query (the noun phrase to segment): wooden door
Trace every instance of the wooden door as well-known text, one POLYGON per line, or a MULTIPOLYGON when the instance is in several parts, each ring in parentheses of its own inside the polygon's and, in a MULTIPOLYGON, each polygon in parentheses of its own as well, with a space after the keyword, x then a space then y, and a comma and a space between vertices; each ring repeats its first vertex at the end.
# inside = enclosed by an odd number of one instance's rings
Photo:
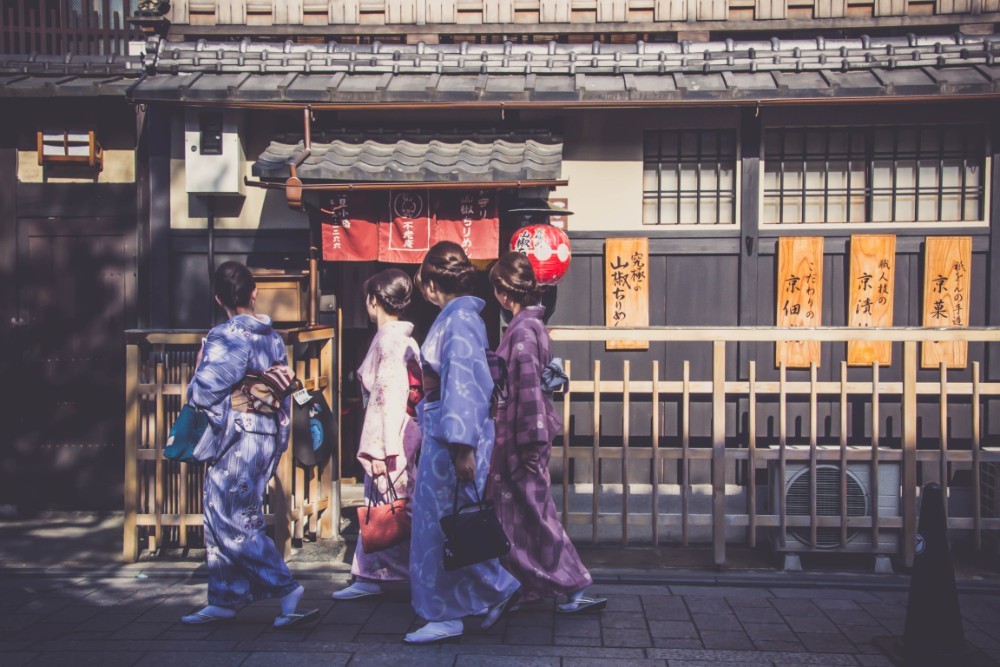
POLYGON ((134 325, 136 273, 135 228, 127 220, 94 218, 19 219, 18 224, 18 325, 16 329, 20 366, 16 384, 17 422, 16 455, 19 505, 27 509, 119 509, 123 474, 124 330, 134 325))

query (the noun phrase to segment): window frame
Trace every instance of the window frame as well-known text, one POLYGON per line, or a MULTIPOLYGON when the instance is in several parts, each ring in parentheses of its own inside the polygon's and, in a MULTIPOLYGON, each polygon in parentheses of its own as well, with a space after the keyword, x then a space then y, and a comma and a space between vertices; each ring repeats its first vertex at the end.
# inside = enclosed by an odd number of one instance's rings
MULTIPOLYGON (((885 221, 873 222, 868 221, 848 222, 789 222, 769 221, 765 218, 766 198, 766 178, 768 159, 766 148, 767 132, 773 130, 820 130, 851 129, 866 132, 898 125, 890 123, 846 123, 830 125, 761 124, 761 152, 759 164, 758 195, 758 224, 760 231, 770 231, 798 229, 810 231, 830 230, 842 232, 848 230, 870 230, 887 231, 894 230, 923 233, 930 229, 988 229, 991 203, 992 147, 993 140, 990 123, 974 118, 973 123, 981 127, 983 131, 982 196, 980 215, 978 219, 949 221, 934 220, 889 222, 885 221)), ((898 126, 913 128, 959 125, 958 119, 915 122, 898 126)), ((875 161, 870 152, 866 151, 866 172, 870 163, 875 161)), ((874 190, 869 182, 865 190, 874 190)), ((919 198, 919 193, 915 192, 914 197, 919 198)))
MULTIPOLYGON (((668 132, 714 132, 719 133, 732 132, 735 149, 733 167, 733 209, 732 222, 724 223, 679 223, 675 224, 656 222, 646 222, 643 216, 640 227, 653 233, 653 230, 675 233, 727 233, 737 232, 741 229, 742 183, 742 170, 743 162, 741 129, 739 125, 730 126, 721 124, 699 125, 644 127, 641 134, 642 148, 642 163, 641 210, 644 210, 646 201, 645 170, 648 161, 646 154, 646 136, 653 131, 659 135, 668 132)), ((657 189, 657 203, 661 202, 663 192, 657 189)), ((700 195, 696 202, 700 202, 700 195)))

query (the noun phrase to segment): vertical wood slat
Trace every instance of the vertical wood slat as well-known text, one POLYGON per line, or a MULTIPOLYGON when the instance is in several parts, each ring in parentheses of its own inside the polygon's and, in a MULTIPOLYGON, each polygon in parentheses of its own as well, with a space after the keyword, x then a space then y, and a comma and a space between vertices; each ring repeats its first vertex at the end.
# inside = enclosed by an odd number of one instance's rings
POLYGON ((907 0, 875 0, 875 16, 901 16, 907 14, 907 0))
MULTIPOLYGON (((293 458, 291 462, 292 474, 292 487, 290 495, 292 502, 291 508, 294 525, 292 533, 295 540, 303 540, 305 535, 305 516, 304 512, 305 496, 305 470, 303 466, 296 465, 293 458)), ((307 367, 306 360, 299 358, 292 367, 297 378, 308 378, 306 372, 307 367)), ((293 450, 294 433, 290 433, 289 437, 288 450, 293 450)))
POLYGON ((630 391, 629 387, 630 375, 630 362, 626 359, 623 363, 623 402, 622 411, 623 415, 622 464, 621 468, 622 480, 622 536, 623 546, 627 546, 629 541, 628 522, 629 480, 629 456, 630 420, 629 416, 630 408, 630 391))
POLYGON ((569 454, 570 440, 571 398, 572 364, 570 360, 566 360, 564 368, 567 380, 563 397, 563 423, 562 446, 562 522, 565 529, 569 527, 569 492, 570 458, 569 454))
MULTIPOLYGON (((179 544, 182 549, 188 547, 187 532, 187 515, 189 511, 188 495, 189 491, 188 486, 189 464, 182 462, 178 464, 178 488, 179 540, 179 544)), ((178 369, 178 378, 181 386, 186 388, 190 381, 190 368, 186 363, 178 369)), ((182 392, 182 401, 184 395, 182 392)))
MULTIPOLYGON (((539 0, 539 21, 545 23, 568 23, 571 19, 571 0, 539 0)), ((598 12, 600 12, 600 2, 603 0, 598 0, 598 12)))
POLYGON ((748 512, 749 516, 748 545, 752 548, 756 547, 757 518, 756 513, 756 430, 757 426, 756 415, 757 402, 756 393, 756 360, 749 360, 748 415, 748 512))
MULTIPOLYGON (((871 411, 872 417, 871 431, 872 435, 871 448, 871 477, 870 484, 872 501, 872 542, 878 550, 879 538, 879 494, 880 438, 880 364, 875 360, 872 364, 872 393, 871 397, 872 405, 871 411)), ((846 517, 846 509, 842 516, 846 517)))
POLYGON ((597 0, 597 22, 624 22, 628 21, 628 0, 597 0))
MULTIPOLYGON (((276 473, 271 482, 271 492, 269 497, 271 512, 274 516, 274 541, 280 553, 287 559, 291 554, 291 528, 290 523, 292 519, 293 448, 290 443, 288 448, 282 455, 277 467, 276 473)), ((295 368, 295 359, 294 346, 286 345, 287 362, 290 367, 295 368)))
MULTIPOLYGON (((309 515, 307 532, 312 536, 317 536, 319 532, 318 523, 320 509, 318 504, 322 496, 320 484, 320 472, 323 466, 317 465, 306 470, 308 477, 308 497, 314 508, 309 515)), ((315 378, 319 383, 319 378, 324 375, 321 369, 321 361, 320 357, 327 341, 321 342, 320 354, 311 356, 309 361, 310 377, 315 378)), ((332 376, 327 376, 332 382, 332 376)), ((331 405, 328 400, 327 405, 331 405)))
POLYGON ((247 20, 246 0, 216 0, 216 23, 220 24, 245 25, 247 20))
POLYGON ((162 523, 162 518, 164 498, 164 460, 162 456, 162 448, 166 439, 164 393, 163 394, 164 376, 163 346, 157 346, 158 357, 155 368, 155 435, 153 443, 156 454, 155 459, 155 506, 154 510, 155 520, 154 536, 157 549, 163 544, 162 523))
POLYGON ((809 457, 810 491, 809 505, 810 517, 810 544, 812 548, 816 548, 818 537, 817 514, 817 490, 818 486, 817 473, 817 404, 818 400, 816 383, 817 379, 817 367, 814 360, 810 365, 809 421, 809 457))
POLYGON ((110 4, 110 0, 103 0, 102 5, 102 12, 99 18, 101 31, 102 55, 108 55, 112 52, 111 45, 112 38, 110 29, 112 14, 110 4))
POLYGON ((848 399, 847 384, 848 366, 847 361, 841 361, 840 367, 839 434, 839 444, 840 456, 839 477, 840 499, 839 508, 841 517, 840 534, 840 541, 842 548, 847 546, 847 469, 848 417, 848 399))
POLYGON ((975 361, 972 365, 972 435, 971 444, 973 461, 972 466, 972 484, 974 547, 977 552, 982 551, 981 506, 981 469, 980 434, 980 371, 979 362, 975 361))
POLYGON ((786 548, 786 472, 787 416, 786 367, 783 361, 779 366, 779 422, 778 427, 779 449, 778 468, 779 530, 779 547, 786 548))
POLYGON ((940 378, 939 421, 939 477, 942 493, 945 512, 945 516, 948 517, 948 456, 948 435, 947 428, 948 406, 948 382, 947 377, 948 373, 946 364, 942 361, 939 368, 940 378))
POLYGON ((360 21, 360 4, 359 0, 329 0, 328 9, 328 20, 331 25, 357 25, 360 21))
POLYGON ((137 345, 128 345, 126 349, 125 378, 125 460, 124 487, 124 515, 123 560, 127 563, 134 563, 138 557, 137 511, 138 499, 138 450, 140 443, 140 398, 138 390, 140 369, 139 358, 139 349, 137 345))
POLYGON ((651 530, 653 545, 657 546, 659 542, 659 502, 660 466, 659 451, 660 421, 659 359, 652 361, 652 392, 651 399, 652 403, 651 446, 651 473, 652 485, 651 530))
POLYGON ((684 360, 683 365, 681 431, 682 457, 681 462, 681 503, 682 525, 682 546, 688 546, 689 538, 690 462, 689 458, 690 450, 690 360, 684 360))
POLYGON ((714 561, 717 566, 724 566, 726 558, 726 545, 725 534, 726 520, 725 511, 726 489, 725 483, 726 445, 726 425, 725 421, 726 409, 725 377, 726 347, 725 341, 713 341, 712 444, 713 448, 712 465, 713 509, 713 543, 714 561))
POLYGON ((386 24, 413 24, 417 22, 417 0, 385 0, 385 20, 386 24))
POLYGON ((814 7, 813 17, 818 19, 825 18, 839 18, 847 16, 847 0, 816 0, 814 7))
POLYGON ((426 21, 429 23, 442 23, 447 24, 456 23, 457 19, 457 0, 424 0, 426 3, 426 21))
POLYGON ((302 25, 304 15, 303 0, 276 0, 273 4, 272 16, 274 25, 302 25))
POLYGON ((908 567, 913 565, 916 530, 916 485, 917 407, 917 342, 906 340, 903 344, 904 362, 903 366, 902 429, 903 465, 902 502, 903 508, 903 544, 904 564, 908 567))
POLYGON ((654 9, 654 21, 686 21, 688 13, 688 0, 655 0, 654 9))
POLYGON ((600 458, 599 454, 600 440, 600 417, 601 395, 600 384, 601 362, 598 358, 593 363, 594 390, 593 395, 593 420, 592 463, 593 467, 592 480, 592 509, 593 543, 597 544, 599 540, 599 497, 600 475, 600 458))
POLYGON ((768 20, 783 19, 787 18, 787 0, 756 0, 754 18, 758 20, 768 20))
MULTIPOLYGON (((724 20, 728 18, 728 0, 697 0, 697 20, 724 20)), ((688 20, 692 20, 691 12, 689 11, 688 16, 688 20)))
POLYGON ((168 17, 172 24, 186 24, 190 22, 189 5, 189 0, 171 0, 168 17))
MULTIPOLYGON (((335 448, 330 447, 331 453, 316 470, 317 477, 320 481, 320 495, 326 494, 329 499, 328 507, 320 516, 318 529, 320 538, 329 539, 339 535, 339 512, 340 506, 339 483, 339 475, 335 475, 335 467, 339 460, 331 451, 335 448)), ((335 375, 334 362, 334 344, 339 345, 341 332, 338 328, 335 334, 336 341, 327 340, 322 342, 320 350, 319 365, 319 374, 327 376, 328 382, 323 392, 327 405, 331 407, 331 411, 337 409, 334 398, 335 384, 338 380, 339 373, 335 375)), ((339 413, 334 417, 338 424, 341 418, 339 413)))
POLYGON ((483 0, 483 22, 488 24, 503 23, 514 23, 514 0, 483 0))

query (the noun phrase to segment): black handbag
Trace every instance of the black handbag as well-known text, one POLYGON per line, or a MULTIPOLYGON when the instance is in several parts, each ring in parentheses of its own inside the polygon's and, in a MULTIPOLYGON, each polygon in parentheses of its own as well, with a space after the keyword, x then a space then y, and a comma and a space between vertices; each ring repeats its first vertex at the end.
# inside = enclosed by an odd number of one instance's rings
POLYGON ((498 519, 493 503, 489 501, 483 501, 473 481, 473 486, 477 501, 458 507, 458 484, 456 484, 453 513, 440 519, 440 524, 445 535, 444 552, 444 570, 451 571, 506 555, 511 550, 511 545, 498 519))

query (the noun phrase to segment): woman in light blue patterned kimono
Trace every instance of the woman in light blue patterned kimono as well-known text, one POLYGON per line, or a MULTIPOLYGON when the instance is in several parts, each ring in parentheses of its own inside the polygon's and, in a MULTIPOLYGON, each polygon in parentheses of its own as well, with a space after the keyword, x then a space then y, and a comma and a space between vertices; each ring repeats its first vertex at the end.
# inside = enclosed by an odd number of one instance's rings
POLYGON ((444 534, 439 520, 453 511, 456 483, 459 490, 459 506, 476 500, 476 491, 483 495, 494 441, 494 426, 490 411, 493 383, 486 356, 487 342, 485 326, 480 314, 485 302, 471 295, 475 271, 459 244, 443 241, 430 249, 418 273, 418 284, 425 298, 441 309, 421 349, 425 396, 418 409, 422 438, 414 497, 410 561, 410 573, 413 608, 429 624, 405 636, 405 643, 426 644, 454 638, 463 634, 463 617, 488 610, 482 627, 489 630, 516 600, 519 584, 495 559, 449 572, 444 570, 443 559, 444 534))
POLYGON ((225 309, 230 320, 212 329, 204 342, 195 374, 188 390, 187 402, 207 413, 210 425, 194 451, 197 459, 208 462, 205 476, 203 507, 208 570, 208 606, 181 619, 185 624, 204 624, 235 617, 237 607, 256 600, 280 598, 281 614, 274 620, 274 627, 285 627, 316 616, 316 611, 300 614, 295 610, 305 590, 292 577, 273 541, 266 535, 262 505, 265 488, 289 442, 289 399, 278 414, 234 410, 231 394, 249 370, 263 372, 273 365, 286 363, 285 345, 267 317, 254 314, 256 287, 251 272, 237 261, 220 264, 215 277, 215 300, 225 309))

